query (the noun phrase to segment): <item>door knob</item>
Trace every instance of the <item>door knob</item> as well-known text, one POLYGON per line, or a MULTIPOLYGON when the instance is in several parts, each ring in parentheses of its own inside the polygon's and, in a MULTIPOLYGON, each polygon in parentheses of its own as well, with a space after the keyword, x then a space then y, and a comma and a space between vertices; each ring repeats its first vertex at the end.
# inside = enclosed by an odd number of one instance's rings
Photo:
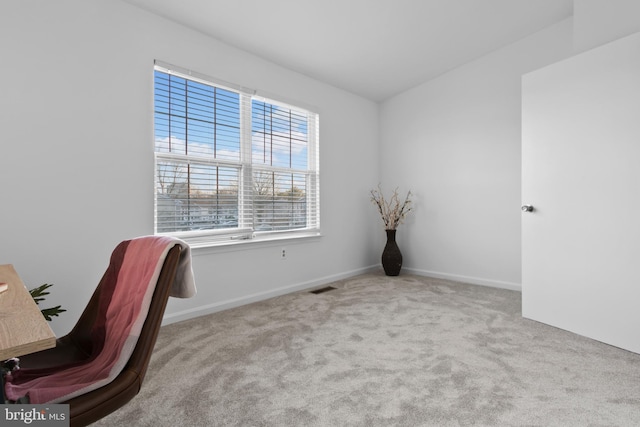
POLYGON ((534 209, 535 208, 531 205, 523 205, 521 208, 522 211, 525 212, 532 212, 534 209))

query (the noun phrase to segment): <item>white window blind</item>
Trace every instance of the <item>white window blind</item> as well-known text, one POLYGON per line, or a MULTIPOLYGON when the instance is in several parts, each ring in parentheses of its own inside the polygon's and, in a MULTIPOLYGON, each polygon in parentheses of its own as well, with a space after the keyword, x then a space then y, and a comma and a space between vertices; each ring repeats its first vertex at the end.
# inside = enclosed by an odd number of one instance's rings
POLYGON ((157 234, 170 234, 200 242, 217 240, 263 238, 275 233, 298 233, 319 232, 319 208, 318 115, 305 109, 256 95, 252 91, 164 64, 156 63, 154 78, 155 192, 155 230, 157 234))

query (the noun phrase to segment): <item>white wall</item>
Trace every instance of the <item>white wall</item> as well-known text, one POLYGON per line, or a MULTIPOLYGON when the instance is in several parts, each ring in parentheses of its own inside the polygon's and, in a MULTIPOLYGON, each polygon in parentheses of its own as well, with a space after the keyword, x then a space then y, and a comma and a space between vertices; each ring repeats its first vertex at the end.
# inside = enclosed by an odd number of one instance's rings
POLYGON ((519 290, 521 281, 520 197, 521 115, 521 74, 568 57, 572 51, 572 20, 568 19, 531 36, 449 72, 435 79, 384 102, 381 107, 381 181, 388 189, 397 186, 412 189, 416 198, 416 213, 398 230, 398 242, 404 257, 404 269, 412 272, 519 290))
POLYGON ((0 22, 2 65, 0 69, 0 179, 3 185, 0 215, 0 263, 12 263, 30 288, 46 282, 56 284, 47 304, 61 304, 69 311, 51 324, 58 336, 70 329, 105 270, 111 251, 120 240, 153 232, 152 70, 154 58, 248 87, 255 88, 317 107, 321 120, 321 191, 322 237, 304 242, 195 250, 193 260, 199 295, 189 300, 170 300, 166 315, 170 321, 360 272, 377 262, 379 251, 373 244, 375 213, 369 202, 368 190, 378 182, 378 107, 374 103, 287 70, 119 1, 107 0, 16 0, 3 4, 0 22), (288 248, 288 260, 278 260, 281 246, 288 248))
POLYGON ((640 31, 640 1, 636 0, 574 0, 574 46, 577 53, 593 48, 631 34, 640 31))

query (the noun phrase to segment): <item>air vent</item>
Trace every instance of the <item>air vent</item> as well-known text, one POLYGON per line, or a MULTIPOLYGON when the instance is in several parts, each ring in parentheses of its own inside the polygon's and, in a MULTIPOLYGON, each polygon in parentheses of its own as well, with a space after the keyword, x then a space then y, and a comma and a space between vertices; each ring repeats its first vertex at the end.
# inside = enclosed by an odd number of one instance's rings
POLYGON ((334 290, 337 288, 330 286, 328 286, 326 287, 310 291, 310 293, 317 294, 319 294, 334 290))

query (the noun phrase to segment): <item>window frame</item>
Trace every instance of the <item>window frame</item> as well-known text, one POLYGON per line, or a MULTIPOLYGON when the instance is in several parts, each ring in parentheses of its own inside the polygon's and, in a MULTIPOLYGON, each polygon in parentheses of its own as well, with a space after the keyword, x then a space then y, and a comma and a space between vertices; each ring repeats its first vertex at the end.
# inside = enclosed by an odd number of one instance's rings
MULTIPOLYGON (((221 246, 242 243, 314 237, 320 236, 320 181, 319 158, 319 114, 313 109, 302 105, 298 102, 290 102, 282 98, 230 83, 156 60, 154 64, 153 91, 154 187, 154 235, 167 235, 183 239, 193 247, 221 246), (156 71, 180 78, 238 94, 239 98, 239 161, 215 158, 213 154, 209 156, 181 154, 161 151, 158 145, 156 115, 156 71), (237 227, 200 230, 170 231, 158 231, 159 195, 159 164, 164 161, 205 164, 214 167, 236 168, 238 172, 237 181, 237 227), (254 101, 290 110, 306 117, 307 140, 306 144, 307 154, 306 169, 259 164, 253 162, 253 134, 252 121, 254 101), (293 175, 300 174, 305 177, 305 227, 271 230, 256 230, 255 218, 257 207, 256 196, 253 191, 254 171, 269 171, 293 175)), ((295 188, 292 183, 292 197, 295 188)), ((185 139, 185 146, 189 143, 185 139)))

